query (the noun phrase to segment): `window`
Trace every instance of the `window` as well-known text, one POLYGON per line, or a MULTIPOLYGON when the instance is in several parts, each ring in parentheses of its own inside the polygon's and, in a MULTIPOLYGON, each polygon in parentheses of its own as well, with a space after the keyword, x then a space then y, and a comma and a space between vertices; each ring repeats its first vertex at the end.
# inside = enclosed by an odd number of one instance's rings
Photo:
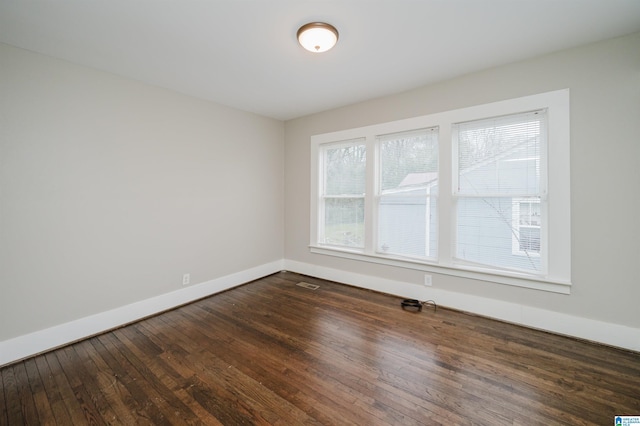
POLYGON ((456 187, 454 191, 456 207, 456 251, 455 260, 459 262, 537 274, 544 273, 545 264, 541 263, 541 226, 546 225, 546 217, 542 217, 540 206, 545 204, 543 196, 546 192, 544 175, 546 160, 546 111, 541 110, 454 124, 453 129, 453 143, 457 150, 456 187))
POLYGON ((315 136, 311 137, 311 219, 310 250, 316 253, 499 283, 565 293, 569 293, 570 277, 569 96, 568 89, 371 126, 315 136))
POLYGON ((516 255, 520 255, 536 257, 540 255, 541 221, 540 199, 515 198, 513 202, 512 211, 513 211, 512 222, 512 253, 516 255))
POLYGON ((322 156, 323 174, 321 205, 323 221, 319 229, 319 242, 327 245, 349 247, 363 247, 364 241, 364 206, 366 149, 361 139, 337 144, 329 144, 322 147, 322 156))
POLYGON ((380 253, 419 258, 435 258, 437 250, 437 221, 438 145, 438 135, 437 128, 381 136, 377 136, 376 147, 379 153, 378 184, 376 209, 377 237, 376 251, 380 253))

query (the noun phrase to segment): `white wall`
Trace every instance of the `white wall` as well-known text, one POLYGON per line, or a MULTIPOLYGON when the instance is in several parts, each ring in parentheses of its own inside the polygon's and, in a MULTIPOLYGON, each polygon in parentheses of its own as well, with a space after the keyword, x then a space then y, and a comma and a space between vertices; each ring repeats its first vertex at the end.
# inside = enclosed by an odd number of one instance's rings
POLYGON ((538 327, 640 350, 640 316, 637 311, 640 298, 640 219, 640 190, 640 36, 632 35, 459 77, 404 93, 325 112, 287 122, 285 129, 285 162, 286 220, 285 257, 291 269, 407 296, 426 291, 425 297, 440 297, 443 304, 538 327), (570 296, 434 274, 432 291, 418 286, 423 282, 423 273, 415 271, 309 253, 309 173, 310 139, 312 135, 375 124, 560 89, 569 88, 571 93, 571 163, 572 287, 570 296), (533 311, 536 319, 526 318, 533 311))
MULTIPOLYGON (((251 270, 273 273, 282 260, 284 228, 283 123, 182 95, 9 46, 0 44, 0 352, 13 350, 23 336, 42 337, 46 330, 62 330, 56 326, 71 324, 100 313, 112 312, 134 303, 169 295, 167 303, 184 301, 182 274, 190 272, 192 286, 251 270)), ((82 337, 71 332, 69 338, 82 337)), ((18 351, 16 356, 29 355, 18 351)))

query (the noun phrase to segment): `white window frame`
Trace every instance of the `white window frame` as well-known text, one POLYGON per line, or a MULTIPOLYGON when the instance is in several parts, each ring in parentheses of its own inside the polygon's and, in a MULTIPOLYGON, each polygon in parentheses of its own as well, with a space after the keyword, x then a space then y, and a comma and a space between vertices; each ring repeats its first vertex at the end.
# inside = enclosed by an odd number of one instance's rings
MULTIPOLYGON (((386 137, 390 136, 400 136, 403 134, 418 134, 422 133, 427 134, 433 131, 438 132, 437 126, 429 128, 418 128, 400 132, 394 132, 382 135, 376 135, 375 140, 375 153, 376 157, 375 161, 376 167, 374 171, 375 177, 375 193, 374 198, 375 206, 373 214, 374 220, 375 232, 373 233, 374 249, 376 254, 385 257, 394 257, 411 260, 422 261, 428 261, 434 259, 428 256, 415 256, 390 253, 378 249, 379 244, 378 225, 378 216, 380 209, 380 203, 385 196, 389 199, 399 195, 386 193, 382 189, 381 175, 382 165, 382 160, 379 154, 380 150, 380 145, 385 142, 386 137)), ((430 206, 436 196, 429 191, 427 194, 409 196, 418 199, 425 199, 426 203, 426 213, 430 214, 430 206)), ((425 233, 425 252, 430 253, 430 221, 427 221, 425 233)))
MULTIPOLYGON (((528 120, 531 114, 537 115, 541 112, 542 121, 540 122, 543 134, 539 137, 539 157, 535 159, 536 163, 536 168, 539 172, 538 181, 538 192, 529 195, 539 197, 542 215, 542 221, 546 226, 548 222, 547 211, 547 164, 548 160, 547 141, 548 133, 547 129, 548 121, 547 108, 529 111, 519 111, 499 116, 494 116, 468 121, 472 128, 484 128, 488 120, 493 126, 494 120, 505 120, 504 123, 519 123, 523 120, 528 120)), ((453 181, 453 197, 456 209, 454 213, 457 221, 457 203, 474 198, 499 197, 511 197, 512 219, 511 228, 513 233, 511 237, 512 241, 511 254, 514 255, 513 240, 518 241, 517 230, 519 229, 518 222, 513 223, 513 206, 520 208, 513 203, 513 199, 523 199, 525 195, 520 196, 513 194, 509 195, 498 193, 482 193, 472 194, 468 192, 469 188, 461 191, 459 186, 461 174, 457 161, 459 157, 459 143, 458 126, 454 125, 452 136, 453 164, 454 168, 453 181)), ((532 258, 536 257, 540 259, 539 272, 525 269, 520 270, 513 267, 501 267, 477 264, 463 258, 455 257, 454 263, 463 267, 503 270, 517 272, 521 272, 535 276, 545 276, 547 269, 547 255, 548 255, 545 229, 543 226, 540 235, 541 252, 545 255, 528 256, 532 258)), ((527 256, 526 252, 520 251, 518 246, 518 256, 527 256)), ((454 244, 458 244, 457 235, 454 244)))
POLYGON ((447 275, 566 294, 570 294, 571 278, 570 186, 570 106, 569 89, 555 91, 449 111, 403 120, 312 136, 310 174, 311 179, 310 240, 310 251, 314 253, 447 275), (530 111, 546 108, 548 117, 548 155, 546 204, 549 221, 541 238, 549 247, 544 274, 519 273, 456 263, 454 259, 455 249, 455 200, 453 188, 457 169, 452 140, 452 125, 456 123, 530 111), (375 151, 376 137, 380 135, 430 127, 439 127, 439 147, 438 234, 438 258, 434 260, 418 260, 386 255, 375 251, 375 203, 377 167, 375 151), (319 156, 321 144, 364 138, 367 148, 367 177, 365 199, 365 227, 364 248, 356 250, 325 246, 318 243, 318 228, 321 218, 319 208, 319 156))
MULTIPOLYGON (((325 175, 324 180, 318 183, 319 194, 319 217, 322 218, 325 212, 327 199, 338 199, 342 198, 355 199, 365 199, 364 194, 327 195, 326 194, 326 188, 327 184, 325 175)), ((319 164, 320 170, 325 170, 325 152, 330 149, 333 149, 357 145, 363 145, 365 141, 360 138, 355 138, 357 139, 340 141, 333 143, 329 143, 321 145, 321 150, 319 154, 319 164)), ((357 247, 348 245, 324 243, 319 243, 319 240, 326 239, 325 224, 321 219, 317 226, 317 239, 318 243, 327 246, 333 246, 342 249, 352 248, 357 249, 357 247)))

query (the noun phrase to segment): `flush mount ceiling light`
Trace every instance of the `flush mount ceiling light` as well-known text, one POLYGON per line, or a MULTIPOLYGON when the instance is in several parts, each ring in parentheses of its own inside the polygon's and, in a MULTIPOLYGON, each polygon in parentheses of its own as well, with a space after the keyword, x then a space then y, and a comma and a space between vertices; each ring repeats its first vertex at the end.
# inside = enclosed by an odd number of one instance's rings
POLYGON ((324 52, 332 48, 336 43, 338 39, 338 32, 335 27, 329 24, 320 22, 314 22, 303 25, 297 32, 297 37, 300 44, 307 50, 316 53, 324 52))

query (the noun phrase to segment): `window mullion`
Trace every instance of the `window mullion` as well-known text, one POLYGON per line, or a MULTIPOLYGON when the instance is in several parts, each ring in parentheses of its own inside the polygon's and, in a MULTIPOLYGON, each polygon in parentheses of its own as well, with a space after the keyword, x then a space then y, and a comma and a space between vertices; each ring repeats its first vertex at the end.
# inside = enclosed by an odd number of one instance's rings
POLYGON ((455 211, 455 200, 453 196, 454 191, 453 186, 456 181, 454 175, 457 168, 457 155, 454 155, 451 145, 452 135, 450 126, 440 126, 439 172, 438 207, 438 264, 445 266, 451 266, 453 262, 454 245, 456 228, 455 215, 450 213, 455 211))
POLYGON ((374 254, 376 237, 375 233, 377 218, 375 205, 377 202, 377 191, 378 157, 378 151, 374 134, 370 134, 366 136, 366 149, 368 154, 366 158, 366 172, 365 209, 365 223, 364 252, 367 254, 374 254))

